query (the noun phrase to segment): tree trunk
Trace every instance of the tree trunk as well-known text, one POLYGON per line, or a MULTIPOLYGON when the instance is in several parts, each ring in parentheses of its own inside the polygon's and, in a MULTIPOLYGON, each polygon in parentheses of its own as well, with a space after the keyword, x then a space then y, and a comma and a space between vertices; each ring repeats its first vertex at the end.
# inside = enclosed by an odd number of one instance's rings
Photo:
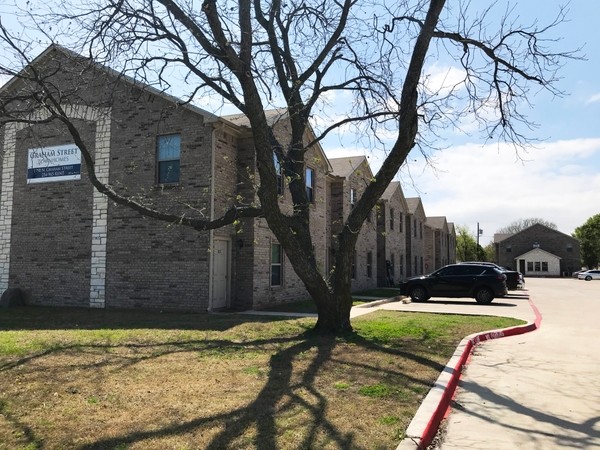
POLYGON ((317 332, 323 334, 339 334, 353 332, 350 319, 350 311, 352 307, 352 298, 349 286, 348 289, 343 292, 336 291, 327 293, 314 299, 316 303, 318 312, 318 319, 314 329, 317 332))

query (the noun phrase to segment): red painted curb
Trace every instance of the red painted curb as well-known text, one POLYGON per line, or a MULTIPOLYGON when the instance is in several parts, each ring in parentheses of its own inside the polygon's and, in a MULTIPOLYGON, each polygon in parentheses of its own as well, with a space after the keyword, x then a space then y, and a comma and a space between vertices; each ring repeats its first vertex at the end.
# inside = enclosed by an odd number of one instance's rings
POLYGON ((454 395, 463 370, 467 363, 474 347, 481 342, 489 340, 518 335, 530 332, 540 328, 542 317, 538 309, 529 298, 529 303, 534 312, 535 316, 534 323, 481 333, 469 339, 456 365, 453 369, 450 380, 445 388, 439 403, 423 432, 418 445, 418 449, 425 449, 430 445, 437 433, 440 424, 450 407, 450 403, 454 395))

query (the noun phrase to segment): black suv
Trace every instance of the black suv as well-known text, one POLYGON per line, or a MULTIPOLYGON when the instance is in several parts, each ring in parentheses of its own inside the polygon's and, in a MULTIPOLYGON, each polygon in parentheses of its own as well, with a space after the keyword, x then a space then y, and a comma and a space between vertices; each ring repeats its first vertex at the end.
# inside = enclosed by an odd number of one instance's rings
POLYGON ((465 264, 451 264, 443 267, 428 275, 411 278, 402 284, 402 293, 411 297, 412 301, 416 302, 427 301, 431 296, 444 297, 471 297, 481 304, 490 304, 495 297, 507 295, 506 275, 499 270, 489 265, 465 264))
POLYGON ((506 282, 508 290, 516 290, 519 286, 524 284, 524 279, 521 273, 517 271, 512 270, 508 268, 500 266, 494 263, 488 262, 476 262, 461 262, 461 264, 472 264, 487 265, 496 268, 507 276, 506 282))

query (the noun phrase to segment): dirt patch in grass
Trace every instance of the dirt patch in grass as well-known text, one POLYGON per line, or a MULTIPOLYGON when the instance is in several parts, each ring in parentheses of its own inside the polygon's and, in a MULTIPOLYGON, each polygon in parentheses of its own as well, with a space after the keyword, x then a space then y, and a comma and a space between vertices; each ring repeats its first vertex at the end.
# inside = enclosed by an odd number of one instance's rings
POLYGON ((337 338, 316 336, 309 332, 315 319, 281 319, 232 315, 166 314, 139 312, 49 309, 25 309, 0 312, 0 449, 237 449, 391 449, 398 443, 425 394, 462 337, 469 333, 505 325, 494 318, 452 317, 452 323, 438 322, 446 316, 377 312, 353 321, 357 333, 337 338))

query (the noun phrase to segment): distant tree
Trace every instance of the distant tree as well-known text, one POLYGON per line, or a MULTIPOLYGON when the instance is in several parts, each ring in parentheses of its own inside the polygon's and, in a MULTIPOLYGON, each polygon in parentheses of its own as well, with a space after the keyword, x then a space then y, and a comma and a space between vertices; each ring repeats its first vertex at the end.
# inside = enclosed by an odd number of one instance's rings
POLYGON ((580 241, 582 263, 589 268, 598 267, 600 260, 600 214, 596 214, 588 219, 584 224, 576 228, 573 236, 580 241))
POLYGON ((512 222, 508 225, 497 230, 495 234, 514 234, 519 232, 531 226, 536 224, 540 224, 548 227, 552 229, 557 230, 558 228, 556 224, 552 222, 539 218, 534 217, 532 218, 519 219, 512 222))
POLYGON ((489 242, 485 247, 483 247, 484 256, 483 260, 491 262, 495 262, 496 258, 495 257, 495 247, 493 242, 489 242))
POLYGON ((472 261, 477 260, 477 244, 475 238, 466 225, 457 225, 456 251, 457 261, 472 261))

